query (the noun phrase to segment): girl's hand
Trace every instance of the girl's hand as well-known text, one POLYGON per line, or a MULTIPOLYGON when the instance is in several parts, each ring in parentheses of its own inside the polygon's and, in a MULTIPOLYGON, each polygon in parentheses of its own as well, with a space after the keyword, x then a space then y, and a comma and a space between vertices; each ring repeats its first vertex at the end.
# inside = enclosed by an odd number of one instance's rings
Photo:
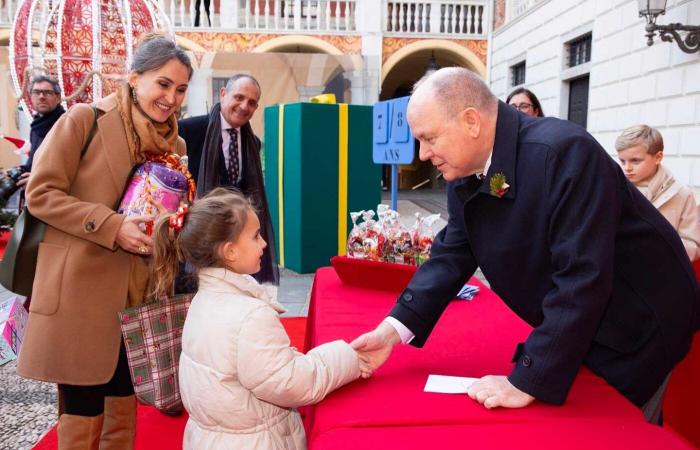
POLYGON ((151 237, 141 231, 140 224, 154 220, 153 216, 135 216, 131 217, 126 217, 119 230, 116 238, 116 242, 119 247, 128 252, 140 255, 149 255, 152 253, 153 241, 151 237))

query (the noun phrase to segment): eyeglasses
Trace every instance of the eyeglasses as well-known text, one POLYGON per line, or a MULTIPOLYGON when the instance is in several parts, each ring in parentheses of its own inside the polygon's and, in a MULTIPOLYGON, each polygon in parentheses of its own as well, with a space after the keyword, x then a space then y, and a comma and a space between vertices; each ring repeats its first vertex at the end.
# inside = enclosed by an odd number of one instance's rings
POLYGON ((46 97, 52 97, 57 94, 56 93, 55 91, 51 90, 42 90, 35 89, 31 90, 31 95, 34 96, 38 97, 42 95, 46 97))
POLYGON ((529 103, 524 103, 516 104, 514 103, 509 105, 515 108, 521 112, 526 112, 532 109, 533 105, 529 103))

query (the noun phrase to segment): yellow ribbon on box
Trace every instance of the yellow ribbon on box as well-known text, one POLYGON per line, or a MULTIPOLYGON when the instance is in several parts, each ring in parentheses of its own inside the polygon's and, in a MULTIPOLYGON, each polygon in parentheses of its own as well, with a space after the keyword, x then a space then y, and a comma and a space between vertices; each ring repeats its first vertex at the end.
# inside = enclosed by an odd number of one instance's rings
POLYGON ((285 267, 284 232, 284 203, 283 188, 284 136, 284 104, 279 104, 279 121, 278 144, 278 193, 279 235, 279 245, 280 253, 279 257, 280 263, 280 267, 285 267))
POLYGON ((348 104, 339 104, 339 130, 338 153, 339 158, 338 169, 338 255, 343 256, 346 254, 347 242, 347 221, 348 213, 347 209, 348 181, 348 104))
MULTIPOLYGON (((347 204, 348 186, 348 144, 349 140, 348 123, 348 104, 340 103, 338 113, 339 127, 338 142, 338 255, 345 255, 347 246, 347 226, 348 208, 347 204)), ((278 202, 279 232, 280 266, 285 267, 284 206, 283 196, 284 168, 284 104, 280 104, 279 109, 278 158, 278 202)))

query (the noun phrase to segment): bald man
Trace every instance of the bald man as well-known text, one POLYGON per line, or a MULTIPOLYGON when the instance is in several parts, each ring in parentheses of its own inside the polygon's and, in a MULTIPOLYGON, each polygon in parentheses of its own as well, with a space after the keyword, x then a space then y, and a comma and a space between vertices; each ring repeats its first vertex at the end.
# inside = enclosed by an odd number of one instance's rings
POLYGON ((481 267, 492 288, 515 313, 534 328, 524 344, 518 345, 511 374, 486 376, 471 386, 469 396, 487 407, 525 407, 535 399, 562 405, 582 364, 587 366, 641 408, 650 422, 658 423, 665 382, 673 366, 685 356, 699 321, 698 285, 683 246, 675 230, 624 176, 620 168, 586 130, 566 120, 530 117, 497 100, 478 76, 463 68, 441 69, 418 84, 408 106, 407 119, 420 144, 420 160, 430 160, 448 181, 449 222, 432 245, 431 259, 421 266, 387 317, 376 329, 355 339, 353 348, 371 353, 373 370, 386 361, 393 347, 402 342, 422 348, 444 309, 477 267, 481 267))

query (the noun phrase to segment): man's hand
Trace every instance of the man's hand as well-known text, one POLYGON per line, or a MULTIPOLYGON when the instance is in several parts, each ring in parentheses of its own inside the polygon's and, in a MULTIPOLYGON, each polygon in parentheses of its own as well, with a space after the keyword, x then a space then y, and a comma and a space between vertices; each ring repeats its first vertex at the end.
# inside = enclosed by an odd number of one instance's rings
POLYGON ((152 238, 143 232, 141 230, 140 224, 155 219, 151 216, 134 216, 132 217, 126 217, 122 223, 117 235, 116 240, 117 245, 126 251, 144 256, 148 255, 152 252, 153 242, 152 238))
POLYGON ((519 408, 527 406, 534 401, 534 397, 526 393, 519 390, 510 383, 506 376, 485 376, 473 383, 468 390, 469 397, 483 405, 488 409, 499 407, 512 408, 519 408))
POLYGON ((352 348, 358 352, 360 360, 360 368, 362 378, 369 378, 388 358, 394 346, 400 342, 400 337, 394 328, 388 322, 383 322, 374 330, 364 334, 355 339, 351 344, 352 348))
POLYGON ((23 187, 28 183, 30 175, 30 172, 25 172, 20 175, 20 176, 16 184, 18 188, 19 187, 21 188, 23 187))

